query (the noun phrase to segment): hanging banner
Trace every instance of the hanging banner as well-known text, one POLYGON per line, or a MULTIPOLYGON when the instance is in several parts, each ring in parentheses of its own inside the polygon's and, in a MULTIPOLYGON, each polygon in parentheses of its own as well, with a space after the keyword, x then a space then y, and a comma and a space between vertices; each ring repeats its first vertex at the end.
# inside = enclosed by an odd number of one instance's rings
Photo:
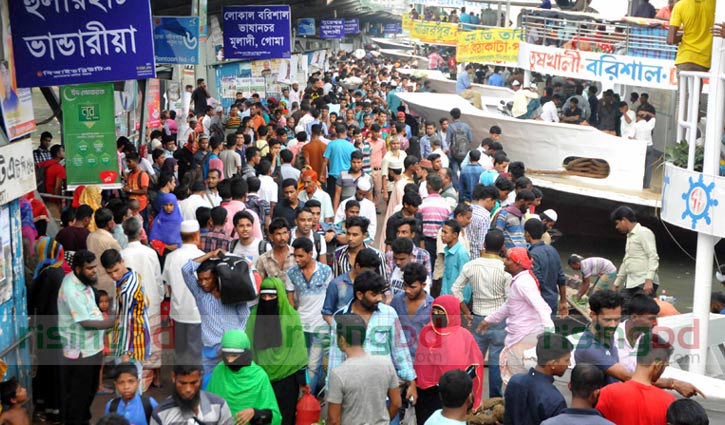
POLYGON ((678 89, 677 78, 677 71, 673 60, 667 60, 646 58, 553 48, 549 46, 542 46, 521 42, 519 46, 518 67, 541 73, 575 78, 584 80, 609 81, 620 84, 674 90, 678 89))
POLYGON ((225 58, 244 59, 248 60, 259 59, 289 58, 291 50, 290 45, 291 33, 290 20, 291 14, 289 5, 276 5, 274 6, 224 6, 223 11, 224 48, 225 58))
POLYGON ((400 23, 387 23, 389 24, 384 24, 383 29, 383 33, 386 34, 398 34, 402 33, 402 24, 400 23))
POLYGON ((408 13, 404 13, 402 16, 402 20, 401 25, 402 25, 402 29, 406 31, 411 31, 412 29, 412 25, 413 21, 408 13))
POLYGON ((17 83, 18 87, 32 87, 151 78, 155 77, 155 72, 150 2, 142 0, 72 1, 28 1, 9 1, 11 26, 17 83))
POLYGON ((297 20, 297 36, 314 36, 316 33, 315 22, 315 18, 301 18, 297 20))
POLYGON ((170 17, 160 16, 153 18, 153 26, 155 57, 156 63, 165 64, 198 64, 199 42, 199 17, 170 17))
POLYGON ((0 206, 23 196, 36 189, 35 172, 32 142, 31 138, 8 144, 0 147, 0 206))
POLYGON ((345 24, 343 19, 320 19, 320 31, 319 38, 324 39, 340 39, 344 38, 345 24))
POLYGON ((353 19, 345 19, 344 22, 344 35, 346 36, 351 35, 355 35, 360 33, 359 23, 359 19, 355 18, 353 19))
POLYGON ((418 20, 412 22, 411 38, 417 39, 424 43, 432 43, 450 45, 456 45, 458 41, 458 28, 457 24, 451 23, 443 23, 423 21, 416 21, 418 20))
POLYGON ((14 140, 32 132, 36 127, 33 110, 32 96, 31 89, 25 88, 17 88, 13 81, 11 69, 9 63, 4 61, 0 63, 0 95, 2 111, 6 133, 10 140, 14 140))
POLYGON ((113 83, 96 83, 81 85, 65 86, 60 89, 63 118, 63 131, 65 142, 66 171, 68 189, 72 190, 79 185, 98 184, 105 188, 120 187, 119 167, 115 141, 114 102, 113 83))
POLYGON ((147 82, 147 111, 148 115, 147 128, 153 129, 161 127, 160 112, 160 79, 149 79, 147 82))
POLYGON ((521 30, 505 29, 490 29, 459 32, 456 53, 457 62, 494 63, 510 66, 518 66, 519 45, 521 36, 521 30))

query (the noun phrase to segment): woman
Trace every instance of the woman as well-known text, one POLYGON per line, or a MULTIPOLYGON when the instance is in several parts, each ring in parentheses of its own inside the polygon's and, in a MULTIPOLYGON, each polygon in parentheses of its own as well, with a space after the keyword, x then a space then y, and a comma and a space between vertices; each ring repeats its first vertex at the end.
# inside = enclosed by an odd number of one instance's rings
MULTIPOLYGON (((28 287, 28 312, 32 317, 34 329, 55 329, 58 325, 57 321, 58 311, 58 293, 65 275, 70 272, 70 268, 64 260, 64 250, 62 246, 50 237, 43 237, 38 240, 35 248, 35 252, 38 263, 33 275, 31 283, 28 287)), ((33 394, 36 405, 36 410, 40 412, 53 412, 60 410, 62 398, 60 394, 56 389, 57 384, 61 379, 61 375, 59 350, 51 349, 49 345, 44 342, 37 346, 33 354, 37 356, 38 367, 33 383, 34 389, 33 394)))
MULTIPOLYGON (((102 201, 102 195, 100 186, 94 185, 90 185, 85 187, 80 196, 78 201, 80 205, 84 204, 90 206, 94 212, 102 207, 101 203, 102 201)), ((95 220, 90 220, 88 227, 89 232, 92 232, 96 230, 95 220)))
POLYGON ((253 344, 253 360, 265 370, 271 382, 282 416, 282 425, 294 425, 295 419, 296 403, 300 388, 306 386, 306 369, 308 358, 299 314, 289 303, 283 281, 277 278, 265 278, 261 284, 259 304, 252 309, 245 331, 253 344))
POLYGON ((160 256, 164 256, 167 252, 175 250, 181 246, 180 229, 181 222, 183 221, 176 196, 171 193, 159 193, 159 203, 162 207, 161 210, 154 219, 149 237, 152 247, 158 252, 160 256))
POLYGON ((453 295, 442 295, 435 299, 432 305, 431 320, 421 331, 415 356, 414 367, 417 375, 418 399, 415 406, 417 423, 423 425, 433 412, 442 407, 437 388, 440 377, 446 372, 456 369, 464 370, 473 376, 474 409, 479 406, 482 398, 483 376, 483 357, 474 337, 468 330, 461 326, 461 320, 460 301, 453 295))

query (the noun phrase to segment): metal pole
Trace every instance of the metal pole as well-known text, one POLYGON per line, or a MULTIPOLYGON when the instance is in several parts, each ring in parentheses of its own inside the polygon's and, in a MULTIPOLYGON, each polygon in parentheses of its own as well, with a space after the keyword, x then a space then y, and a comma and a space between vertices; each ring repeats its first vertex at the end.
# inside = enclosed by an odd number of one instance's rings
MULTIPOLYGON (((690 371, 704 375, 706 371, 709 337, 710 300, 712 287, 714 246, 719 238, 702 233, 698 233, 695 279, 693 301, 693 310, 694 326, 700 330, 694 334, 698 338, 691 353, 690 360, 690 371)), ((723 131, 723 120, 725 93, 722 76, 725 65, 721 50, 723 46, 723 38, 713 37, 712 58, 710 73, 710 86, 707 111, 708 121, 705 136, 703 172, 706 176, 718 176, 721 139, 723 131)), ((725 22, 725 2, 719 1, 716 6, 716 22, 725 22)), ((690 96, 698 96, 698 93, 690 93, 690 96)))

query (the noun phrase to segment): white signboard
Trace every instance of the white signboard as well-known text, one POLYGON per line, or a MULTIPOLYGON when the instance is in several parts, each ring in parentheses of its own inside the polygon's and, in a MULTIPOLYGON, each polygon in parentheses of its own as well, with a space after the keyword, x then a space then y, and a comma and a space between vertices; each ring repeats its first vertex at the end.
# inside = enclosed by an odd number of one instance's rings
POLYGON ((36 186, 34 162, 32 148, 32 142, 29 138, 21 141, 13 143, 0 147, 0 205, 3 205, 11 201, 21 197, 30 192, 35 190, 36 186))
POLYGON ((687 170, 668 163, 665 168, 662 197, 661 216, 664 221, 683 228, 719 237, 725 237, 725 215, 722 211, 725 207, 725 177, 703 175, 702 173, 687 170))

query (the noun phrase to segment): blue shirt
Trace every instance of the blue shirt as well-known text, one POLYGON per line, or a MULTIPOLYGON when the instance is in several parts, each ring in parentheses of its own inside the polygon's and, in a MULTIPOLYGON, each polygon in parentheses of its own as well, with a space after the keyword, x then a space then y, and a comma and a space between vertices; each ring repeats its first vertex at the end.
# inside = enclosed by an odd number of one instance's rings
POLYGON ((567 407, 565 399, 558 389, 553 384, 554 378, 532 368, 526 373, 516 374, 509 380, 504 397, 506 406, 504 419, 504 423, 508 425, 539 425, 542 421, 558 415, 567 407))
MULTIPOLYGON (((610 343, 605 344, 595 337, 588 327, 582 334, 580 339, 574 352, 574 357, 576 364, 588 363, 597 367, 604 373, 611 367, 619 362, 618 351, 616 346, 613 333, 610 343)), ((619 380, 607 374, 605 377, 606 384, 619 382, 619 380)))
POLYGON ((432 306, 434 298, 427 293, 425 300, 418 308, 413 316, 409 316, 406 301, 406 294, 403 292, 399 292, 393 298, 391 305, 398 315, 402 328, 408 342, 411 357, 414 359, 420 334, 423 327, 430 322, 432 306))
MULTIPOLYGON (((130 425, 148 425, 146 415, 140 395, 136 394, 127 404, 122 398, 119 402, 115 413, 126 418, 130 425)), ((153 411, 158 404, 153 397, 148 397, 153 411)), ((110 413, 110 408, 113 398, 106 403, 105 410, 106 415, 110 413)))
POLYGON ((323 315, 333 315, 335 312, 349 304, 353 297, 354 293, 352 280, 349 271, 336 277, 331 281, 327 288, 324 302, 322 312, 323 315))
MULTIPOLYGON (((452 294, 452 285, 460 274, 464 265, 470 261, 470 256, 459 240, 451 249, 446 245, 444 248, 444 267, 441 294, 442 295, 452 294)), ((471 286, 467 285, 463 292, 464 299, 467 303, 471 298, 471 286)))
POLYGON ((336 178, 339 176, 342 171, 350 170, 351 155, 356 149, 353 144, 343 139, 336 139, 331 141, 330 141, 325 150, 324 154, 324 158, 327 158, 329 162, 328 167, 328 175, 332 176, 336 178))
POLYGON ((577 408, 567 408, 558 415, 542 422, 541 425, 567 425, 571 424, 584 425, 615 425, 614 423, 604 418, 599 411, 593 408, 589 409, 577 408))
POLYGON ((499 210, 495 222, 493 226, 497 229, 501 230, 504 234, 504 244, 507 249, 517 247, 526 247, 526 241, 524 235, 523 214, 513 205, 499 210))
POLYGON ((328 129, 325 123, 322 122, 316 119, 307 124, 306 128, 306 132, 308 136, 308 139, 311 135, 311 129, 312 125, 318 124, 321 126, 321 130, 323 135, 327 135, 328 133, 328 129))
POLYGON ((391 90, 386 96, 387 109, 390 111, 397 111, 397 109, 401 104, 401 99, 397 96, 397 92, 393 90, 391 90))
POLYGON ((499 172, 494 169, 490 169, 492 170, 484 170, 481 174, 479 179, 479 183, 485 186, 492 185, 494 185, 496 180, 499 176, 499 172))
POLYGON ((488 80, 487 85, 500 87, 504 87, 505 84, 504 81, 503 75, 499 73, 495 73, 490 76, 489 76, 488 80))
POLYGON ((460 177, 460 193, 461 201, 471 201, 473 188, 479 181, 481 173, 484 171, 482 166, 477 163, 475 164, 468 164, 462 169, 460 177))
POLYGON ((533 270, 534 274, 539 281, 542 296, 547 303, 551 308, 552 312, 556 312, 559 298, 559 287, 566 285, 565 278, 562 270, 560 257, 558 252, 555 248, 541 241, 529 247, 529 251, 534 263, 533 270))
POLYGON ((471 85, 471 83, 468 72, 463 71, 465 72, 460 73, 458 77, 457 76, 456 89, 456 93, 460 95, 464 90, 470 89, 471 85))

